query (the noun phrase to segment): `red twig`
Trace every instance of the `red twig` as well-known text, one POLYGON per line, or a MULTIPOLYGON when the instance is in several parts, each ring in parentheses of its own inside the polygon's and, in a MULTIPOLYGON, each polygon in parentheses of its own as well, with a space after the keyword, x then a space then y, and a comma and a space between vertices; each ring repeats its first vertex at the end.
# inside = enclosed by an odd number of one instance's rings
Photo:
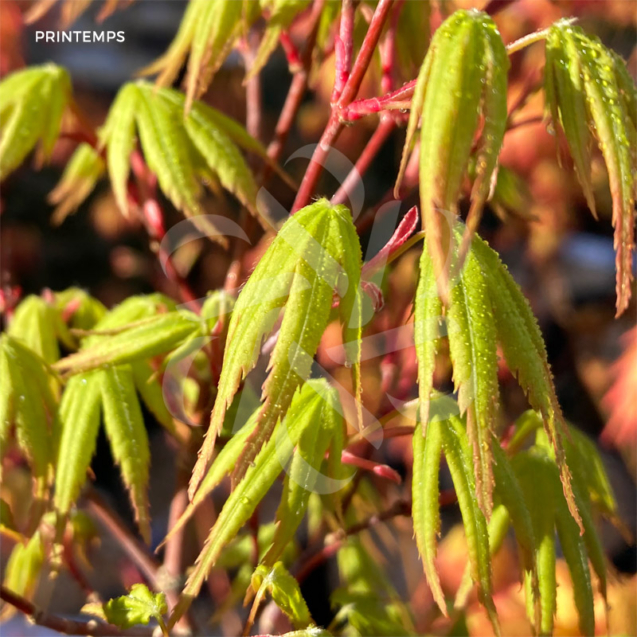
MULTIPOLYGON (((325 0, 314 0, 309 20, 311 25, 305 48, 301 60, 301 66, 293 78, 285 102, 275 129, 275 136, 267 148, 268 155, 273 162, 277 162, 280 158, 286 141, 294 121, 307 87, 312 57, 312 53, 318 32, 319 23, 325 0)), ((271 167, 265 164, 262 178, 264 182, 271 172, 271 167)))
POLYGON ((150 171, 140 151, 136 150, 131 154, 131 169, 136 179, 143 219, 152 242, 151 247, 157 252, 160 262, 164 264, 164 269, 167 277, 175 283, 184 302, 194 311, 198 313, 201 306, 197 296, 192 290, 187 282, 177 271, 161 243, 166 234, 163 211, 157 199, 156 188, 156 176, 150 171))
POLYGON ((390 10, 393 5, 394 0, 380 0, 377 6, 362 45, 351 72, 337 102, 333 105, 329 121, 319 142, 315 149, 299 189, 292 209, 292 213, 307 205, 314 191, 330 148, 334 144, 342 129, 342 114, 356 96, 371 60, 390 10))
POLYGON ((355 165, 330 201, 334 204, 344 203, 357 181, 364 175, 395 127, 395 120, 390 117, 383 117, 364 148, 355 165))
POLYGON ((21 596, 14 593, 3 585, 0 589, 0 599, 9 604, 28 617, 33 623, 60 633, 71 635, 89 635, 97 637, 116 637, 120 636, 135 637, 150 637, 154 631, 153 627, 143 628, 131 628, 124 631, 119 629, 115 626, 95 620, 83 621, 78 621, 47 613, 37 608, 33 603, 21 596))
POLYGON ((343 0, 340 21, 340 29, 335 41, 335 78, 334 87, 331 100, 333 104, 337 103, 349 78, 352 66, 354 22, 355 6, 353 0, 343 0))
POLYGON ((344 121, 352 122, 364 116, 377 113, 384 110, 400 110, 409 108, 417 80, 414 79, 401 87, 382 96, 354 101, 342 112, 341 117, 344 121))

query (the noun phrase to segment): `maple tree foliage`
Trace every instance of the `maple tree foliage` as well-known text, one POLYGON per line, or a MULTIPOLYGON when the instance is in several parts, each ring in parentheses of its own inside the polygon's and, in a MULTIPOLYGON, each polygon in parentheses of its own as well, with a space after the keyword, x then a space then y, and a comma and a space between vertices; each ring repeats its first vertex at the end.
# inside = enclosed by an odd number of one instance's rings
MULTIPOLYGON (((168 635, 195 631, 193 607, 224 578, 225 599, 215 601, 215 623, 244 603, 245 635, 274 607, 289 636, 459 634, 477 603, 493 634, 504 634, 497 558, 515 545, 527 629, 540 636, 560 631, 559 587, 568 569, 577 631, 594 635, 602 613, 608 618, 612 584, 597 522, 603 518, 626 531, 597 445, 564 417, 541 329, 529 301, 495 249, 480 236, 485 208, 493 209, 505 224, 530 224, 524 180, 500 162, 519 110, 538 93, 560 156, 566 147, 584 200, 596 218, 599 198, 597 173, 605 166, 616 255, 616 316, 631 308, 637 156, 637 89, 623 58, 570 19, 559 19, 515 41, 505 41, 498 29, 500 9, 431 6, 429 2, 285 0, 190 0, 168 50, 118 91, 100 127, 92 129, 82 114, 69 72, 53 63, 13 70, 0 83, 0 178, 8 183, 33 152, 36 169, 51 161, 58 143, 70 137, 77 145, 49 199, 55 224, 75 213, 105 183, 123 219, 143 224, 178 299, 162 292, 134 295, 110 308, 79 287, 28 295, 16 304, 4 293, 5 330, 0 337, 1 534, 14 543, 3 573, 4 617, 19 610, 45 626, 76 634, 146 634, 144 625, 168 635), (104 518, 146 577, 117 598, 86 600, 83 624, 36 608, 31 600, 46 572, 69 573, 83 583, 77 556, 88 562, 91 542, 100 535, 87 512, 104 518), (248 94, 277 48, 282 47, 294 79, 270 146, 263 145, 249 109, 246 126, 206 102, 206 95, 233 50, 244 56, 248 94), (404 147, 395 167, 393 194, 418 198, 376 256, 363 255, 365 224, 385 215, 380 204, 359 216, 352 182, 366 171, 387 136, 404 124, 404 147), (165 205, 189 221, 181 220, 228 253, 226 285, 199 300, 172 258, 165 205), (282 148, 306 90, 330 77, 327 125, 298 184, 280 165, 282 148), (372 531, 406 517, 428 596, 427 612, 397 591, 372 531), (165 535, 157 539, 149 495, 154 454, 147 428, 149 418, 163 427, 181 475, 165 535), (89 483, 101 428, 128 495, 134 530, 116 521, 89 483), (372 138, 330 201, 319 177, 341 132, 363 120, 378 119, 372 138), (333 619, 321 626, 303 587, 306 576, 334 556, 339 584, 329 591, 333 619), (453 588, 442 566, 449 537, 441 511, 450 504, 458 507, 466 555, 453 588), (511 56, 542 48, 539 76, 513 99, 511 56), (195 562, 162 573, 149 547, 181 559, 186 530, 194 520, 200 536, 195 562), (398 472, 373 454, 391 438, 409 439, 406 490, 398 472), (406 262, 413 274, 402 314, 387 277, 406 262), (285 219, 264 185, 273 175, 296 193, 285 219), (28 467, 30 502, 17 508, 6 477, 28 467), (510 418, 503 397, 505 374, 514 378, 527 404, 510 418), (257 237, 259 257, 246 268, 246 243, 257 237), (373 348, 381 337, 388 347, 381 364, 373 348), (292 35, 301 26, 307 36, 300 50, 292 35), (209 213, 209 201, 237 215, 209 213), (213 496, 224 491, 220 508, 211 513, 213 496)), ((619 446, 636 437, 631 388, 635 365, 634 329, 605 401, 611 414, 603 438, 619 446)), ((62 25, 68 26, 91 5, 83 0, 62 7, 62 25)), ((56 5, 53 0, 39 0, 25 18, 35 23, 56 5)), ((98 17, 101 21, 130 2, 106 0, 98 17)))

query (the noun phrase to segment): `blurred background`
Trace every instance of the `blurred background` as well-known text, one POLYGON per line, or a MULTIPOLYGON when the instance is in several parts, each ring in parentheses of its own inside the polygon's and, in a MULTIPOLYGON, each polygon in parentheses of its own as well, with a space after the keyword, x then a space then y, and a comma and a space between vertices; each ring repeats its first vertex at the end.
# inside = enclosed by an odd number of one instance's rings
MULTIPOLYGON (((500 253, 531 302, 544 334, 560 400, 566 418, 598 442, 627 528, 635 535, 637 514, 637 337, 634 301, 621 319, 615 320, 615 280, 610 197, 604 165, 598 157, 592 169, 600 220, 595 220, 588 209, 567 153, 543 121, 518 128, 506 134, 498 192, 479 230, 500 253)), ((47 199, 77 143, 69 139, 59 141, 51 164, 37 171, 28 162, 3 184, 1 195, 1 281, 9 300, 47 289, 60 290, 70 286, 81 286, 110 307, 131 295, 159 290, 176 295, 158 264, 141 223, 121 217, 106 182, 102 182, 80 209, 59 224, 47 199)), ((176 31, 186 3, 179 0, 137 0, 99 24, 95 23, 102 3, 94 0, 75 22, 72 29, 125 31, 125 43, 35 43, 35 30, 59 30, 61 8, 57 5, 34 24, 26 25, 23 18, 33 2, 2 0, 0 7, 0 72, 3 76, 23 66, 53 61, 69 70, 78 104, 94 128, 100 126, 119 87, 166 50, 176 31)), ((637 3, 633 0, 518 0, 494 16, 506 43, 567 16, 578 16, 580 25, 626 59, 633 78, 637 73, 637 3)), ((609 526, 603 527, 604 545, 618 574, 610 601, 628 610, 615 619, 617 634, 637 634, 636 545, 609 526)), ((231 256, 222 248, 203 239, 190 243, 175 254, 175 265, 200 296, 223 286, 231 256)), ((327 121, 333 78, 333 60, 330 55, 307 93, 281 161, 305 144, 317 141, 327 121)), ((167 509, 175 478, 173 452, 149 417, 153 443, 151 501, 156 542, 165 534, 167 509)), ((91 552, 92 583, 106 598, 121 593, 122 580, 132 584, 139 576, 104 533, 101 546, 91 552)), ((398 128, 389 137, 364 178, 366 212, 379 204, 393 186, 405 132, 398 128)), ((204 99, 243 123, 246 116, 243 60, 237 53, 232 53, 204 99)), ((263 115, 260 140, 269 143, 291 81, 285 57, 279 49, 262 72, 263 115)), ((382 285, 391 298, 388 323, 406 318, 416 283, 418 248, 403 256, 382 285)), ((96 489, 126 521, 130 514, 106 441, 101 439, 93 465, 96 489)), ((544 58, 541 45, 512 57, 510 100, 539 80, 544 58)), ((354 162, 377 125, 377 117, 367 117, 345 130, 336 147, 354 162)), ((326 598, 327 583, 333 575, 329 564, 315 572, 304 588, 318 623, 330 614, 326 598)), ((525 608, 504 550, 494 566, 497 585, 511 597, 511 618, 525 608)), ((465 550, 455 528, 444 540, 440 555, 450 581, 461 576, 465 550)), ((408 440, 396 439, 382 446, 380 459, 407 477, 411 460, 408 440)), ((74 581, 50 591, 50 604, 61 612, 76 612, 84 594, 74 581)), ((576 635, 576 615, 568 600, 568 576, 560 575, 558 631, 576 635)), ((503 372, 501 379, 507 418, 514 419, 526 406, 525 400, 515 381, 503 372)), ((426 604, 429 592, 413 585, 420 577, 396 573, 398 591, 426 604)), ((520 120, 543 114, 542 91, 530 95, 520 112, 520 120)), ((437 1, 432 22, 462 6, 480 6, 481 2, 437 1)), ((234 202, 217 198, 206 202, 208 213, 235 216, 234 202)), ((295 192, 275 180, 268 189, 286 208, 291 205, 295 192)), ((365 376, 365 394, 372 404, 380 382, 370 367, 365 376)), ((472 635, 490 633, 479 611, 468 623, 472 635)), ((378 80, 372 72, 364 83, 361 96, 379 95, 378 80)), ((285 167, 296 180, 303 175, 305 160, 294 160, 285 167)), ((26 626, 9 624, 0 629, 3 635, 26 635, 26 626)), ((319 191, 331 196, 338 185, 329 177, 323 177, 319 191)), ((393 532, 410 540, 410 525, 396 521, 393 532)), ((164 201, 169 226, 182 218, 164 201)), ((292 34, 301 44, 304 36, 302 21, 292 34)), ((360 224, 364 250, 369 240, 369 229, 360 224)), ((439 383, 448 385, 448 370, 440 369, 439 383)), ((406 370, 414 362, 407 355, 399 363, 406 370)), ((451 510, 444 524, 450 529, 456 514, 451 510)), ((385 242, 396 223, 389 219, 385 242)), ((383 244, 368 249, 367 259, 383 244)), ((9 548, 2 545, 3 565, 9 548)), ((193 541, 191 560, 198 550, 193 541)))

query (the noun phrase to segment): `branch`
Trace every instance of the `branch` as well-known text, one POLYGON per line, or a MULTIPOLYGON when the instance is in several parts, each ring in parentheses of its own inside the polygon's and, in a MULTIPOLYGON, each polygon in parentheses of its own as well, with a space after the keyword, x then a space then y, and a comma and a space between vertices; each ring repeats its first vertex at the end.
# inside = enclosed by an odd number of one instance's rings
POLYGON ((343 127, 342 114, 356 96, 370 63, 394 0, 380 0, 376 8, 355 63, 339 98, 337 103, 333 105, 329 121, 319 142, 315 149, 297 194, 292 210, 292 214, 307 205, 313 193, 330 149, 337 139, 343 127))
POLYGON ((384 117, 370 138, 355 165, 332 198, 331 204, 342 204, 349 196, 350 192, 356 184, 366 172, 374 159, 380 151, 385 142, 395 127, 395 120, 390 117, 384 117))
MULTIPOLYGON (((314 0, 309 20, 311 25, 306 45, 301 58, 301 65, 292 80, 285 102, 275 129, 275 135, 268 147, 267 154, 274 164, 278 162, 307 87, 312 58, 312 54, 318 33, 319 26, 325 0, 314 0)), ((261 181, 265 181, 271 172, 271 166, 265 165, 261 181)))
POLYGON ((28 619, 37 625, 68 635, 90 635, 96 637, 149 637, 153 635, 155 628, 133 628, 123 631, 115 626, 92 619, 86 622, 73 620, 47 613, 37 608, 33 603, 21 596, 14 593, 3 585, 0 588, 0 599, 9 604, 28 617, 28 619))

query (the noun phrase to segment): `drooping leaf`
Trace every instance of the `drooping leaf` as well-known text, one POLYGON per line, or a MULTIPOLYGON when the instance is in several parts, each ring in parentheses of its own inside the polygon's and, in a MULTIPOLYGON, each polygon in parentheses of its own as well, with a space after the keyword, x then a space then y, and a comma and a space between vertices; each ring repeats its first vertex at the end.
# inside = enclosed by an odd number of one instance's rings
POLYGON ((0 431, 1 454, 6 451, 9 436, 13 428, 19 448, 29 462, 37 482, 37 495, 41 497, 48 479, 50 465, 53 461, 53 451, 51 443, 51 432, 53 419, 56 408, 56 400, 51 389, 51 379, 46 370, 44 361, 34 352, 20 342, 7 334, 2 334, 0 338, 0 431))
MULTIPOLYGON (((250 517, 261 500, 292 456, 293 450, 303 432, 309 427, 315 426, 316 421, 321 418, 325 403, 337 399, 333 398, 335 391, 323 380, 309 381, 297 392, 286 416, 276 429, 273 435, 260 451, 243 479, 232 492, 226 501, 189 576, 179 602, 169 620, 172 627, 184 613, 198 593, 211 568, 215 565, 223 549, 250 517)), ((226 467, 224 458, 223 468, 225 472, 226 467)))
POLYGON ((480 508, 476 492, 471 446, 462 421, 455 416, 441 423, 442 445, 454 485, 464 525, 472 577, 478 588, 478 599, 486 610, 496 635, 500 634, 499 622, 492 596, 491 566, 488 531, 486 519, 480 508))
POLYGON ((57 422, 59 442, 55 481, 54 506, 62 517, 67 516, 81 489, 95 449, 98 430, 100 422, 101 383, 100 371, 73 376, 67 383, 60 406, 57 422))
MULTIPOLYGON (((17 543, 13 548, 6 564, 4 575, 3 585, 11 591, 27 599, 31 598, 37 585, 44 562, 44 548, 40 533, 36 531, 27 544, 17 543)), ((5 621, 15 612, 15 608, 9 604, 5 604, 0 615, 0 620, 5 621)))
POLYGON ((94 189, 97 182, 103 175, 105 171, 105 165, 102 159, 92 146, 86 143, 82 143, 78 147, 69 161, 59 182, 48 196, 48 202, 56 206, 53 215, 53 222, 59 224, 70 214, 76 211, 79 206, 89 195, 94 189))
POLYGON ((123 480, 130 493, 131 501, 142 537, 150 544, 150 525, 149 506, 147 492, 149 475, 150 455, 149 444, 141 410, 135 389, 135 384, 132 369, 126 365, 109 367, 100 372, 100 380, 105 429, 115 462, 120 465, 123 480))
POLYGON ((210 426, 193 473, 189 489, 191 500, 209 465, 216 437, 221 428, 227 410, 241 382, 256 363, 262 342, 272 329, 284 305, 285 309, 277 341, 269 362, 269 375, 263 386, 263 403, 256 428, 248 440, 233 475, 236 484, 265 441, 269 438, 278 420, 284 416, 296 389, 309 375, 312 360, 329 320, 334 292, 340 296, 341 312, 348 308, 353 310, 359 287, 361 263, 360 248, 349 210, 343 206, 333 206, 323 199, 299 211, 285 223, 241 291, 230 321, 222 371, 210 426))
POLYGON ((433 388, 433 380, 435 369, 435 361, 441 335, 442 307, 438 294, 431 256, 428 248, 425 244, 420 261, 420 275, 414 303, 414 340, 418 364, 418 378, 420 402, 420 419, 423 435, 425 435, 429 418, 430 395, 433 388))
MULTIPOLYGON (((561 497, 557 499, 556 512, 556 524, 561 547, 570 572, 573 585, 574 599, 579 617, 579 627, 582 635, 591 635, 595 633, 595 621, 593 592, 586 544, 575 521, 571 516, 565 501, 561 497)), ((586 530, 594 532, 594 528, 586 530)), ((554 473, 557 479, 557 472, 554 473)))
POLYGON ((495 253, 480 237, 475 236, 471 248, 482 265, 483 271, 487 277, 489 294, 493 308, 498 341, 501 345, 508 366, 525 392, 531 405, 541 413, 545 429, 556 455, 564 491, 571 513, 579 525, 579 516, 572 491, 570 471, 565 458, 562 440, 566 427, 554 388, 552 375, 548 362, 544 342, 536 320, 526 299, 512 277, 495 253))
POLYGON ((156 88, 145 82, 127 83, 119 92, 100 135, 100 144, 106 148, 107 166, 118 206, 125 214, 128 209, 127 183, 130 171, 130 157, 138 137, 146 162, 157 177, 162 190, 175 206, 187 215, 199 215, 202 211, 199 201, 201 193, 201 182, 208 184, 216 179, 254 214, 258 214, 256 203, 257 187, 253 176, 238 148, 243 148, 264 157, 268 156, 266 150, 235 121, 200 102, 195 102, 188 115, 184 116, 185 96, 177 90, 166 88, 156 88))
POLYGON ((0 122, 2 122, 2 134, 0 138, 0 181, 16 169, 40 141, 40 155, 45 161, 49 158, 59 134, 63 112, 71 98, 71 85, 69 75, 64 69, 53 64, 46 64, 13 73, 0 82, 0 122))
POLYGON ((437 547, 437 537, 440 531, 439 492, 439 472, 442 444, 441 424, 437 419, 427 424, 427 433, 422 435, 423 423, 419 422, 413 436, 413 455, 412 512, 415 536, 419 552, 422 559, 427 581, 437 604, 443 614, 447 614, 446 604, 435 562, 437 547))
POLYGON ((540 606, 540 616, 538 625, 532 581, 529 575, 525 576, 527 611, 528 616, 537 634, 548 635, 552 634, 556 604, 556 589, 555 522, 556 497, 561 496, 558 478, 556 494, 554 478, 557 478, 555 467, 546 456, 526 452, 522 452, 513 458, 512 463, 532 518, 534 533, 537 543, 537 566, 540 606))
POLYGON ((60 333, 61 321, 55 307, 39 296, 29 295, 17 307, 13 318, 10 324, 8 332, 12 337, 22 342, 49 364, 55 363, 60 357, 58 342, 58 337, 60 333))
MULTIPOLYGON (((503 544, 510 526, 510 516, 505 506, 497 502, 494 506, 488 526, 488 534, 490 555, 493 557, 499 550, 503 544)), ((457 591, 454 606, 455 609, 461 609, 466 606, 467 600, 473 586, 470 567, 467 563, 460 586, 457 591)))
POLYGON ((169 86, 173 82, 188 56, 188 67, 185 81, 187 97, 186 110, 190 109, 192 102, 203 94, 231 50, 236 40, 260 14, 260 3, 235 0, 192 0, 188 5, 178 32, 166 53, 141 72, 147 75, 160 73, 156 83, 160 86, 169 86))
POLYGON ((458 404, 462 413, 467 413, 467 431, 472 445, 476 470, 476 484, 478 501, 485 515, 490 515, 492 498, 493 476, 492 468, 491 435, 495 430, 499 408, 499 392, 497 376, 498 360, 496 349, 496 328, 488 292, 488 282, 481 264, 473 253, 469 252, 457 280, 452 282, 447 319, 447 330, 452 363, 454 384, 458 392, 458 404))
POLYGON ((279 559, 288 544, 293 541, 294 535, 306 512, 311 492, 332 494, 340 490, 344 484, 339 479, 342 441, 335 451, 332 445, 334 438, 342 438, 343 426, 342 409, 335 394, 331 394, 325 398, 320 417, 315 425, 304 430, 301 435, 285 480, 283 494, 276 516, 276 528, 272 545, 263 559, 263 564, 270 567, 279 559), (325 454, 331 445, 330 456, 329 475, 323 474, 321 470, 325 454), (337 457, 332 458, 332 451, 338 453, 337 457))
POLYGON ((277 46, 282 31, 289 27, 295 17, 305 9, 309 4, 309 0, 266 0, 262 3, 262 8, 269 12, 267 22, 267 26, 254 60, 246 76, 246 81, 260 72, 277 46))
POLYGON ((418 122, 422 119, 420 142, 420 180, 421 211, 440 292, 446 303, 448 290, 450 232, 447 216, 456 214, 463 178, 467 169, 475 136, 479 126, 479 115, 483 116, 484 122, 478 145, 477 176, 473 187, 471 207, 467 221, 466 235, 461 248, 461 262, 470 243, 470 237, 477 227, 495 168, 506 125, 506 75, 509 59, 495 24, 489 16, 479 11, 459 10, 450 16, 435 33, 420 72, 413 97, 407 135, 397 185, 398 189, 411 150, 418 122))
POLYGON ((298 582, 285 568, 282 562, 276 562, 271 568, 260 564, 254 572, 251 581, 252 588, 256 593, 253 607, 255 610, 261 600, 267 592, 277 605, 291 620, 295 628, 306 628, 314 624, 306 603, 301 593, 298 582))
POLYGON ((596 139, 607 167, 613 204, 612 222, 615 229, 615 239, 617 279, 617 316, 625 311, 631 295, 632 269, 632 257, 634 245, 634 209, 637 167, 635 110, 637 90, 627 71, 623 60, 604 46, 598 38, 588 35, 581 29, 564 20, 555 23, 549 31, 547 38, 547 54, 545 70, 545 94, 548 109, 555 125, 559 122, 564 133, 585 195, 591 211, 596 214, 590 174, 591 145, 592 137, 596 139))
POLYGON ((143 584, 134 584, 129 594, 110 600, 103 604, 104 616, 109 623, 124 629, 140 624, 147 625, 152 618, 159 623, 163 633, 167 635, 163 617, 168 611, 166 600, 164 593, 153 593, 143 584))

